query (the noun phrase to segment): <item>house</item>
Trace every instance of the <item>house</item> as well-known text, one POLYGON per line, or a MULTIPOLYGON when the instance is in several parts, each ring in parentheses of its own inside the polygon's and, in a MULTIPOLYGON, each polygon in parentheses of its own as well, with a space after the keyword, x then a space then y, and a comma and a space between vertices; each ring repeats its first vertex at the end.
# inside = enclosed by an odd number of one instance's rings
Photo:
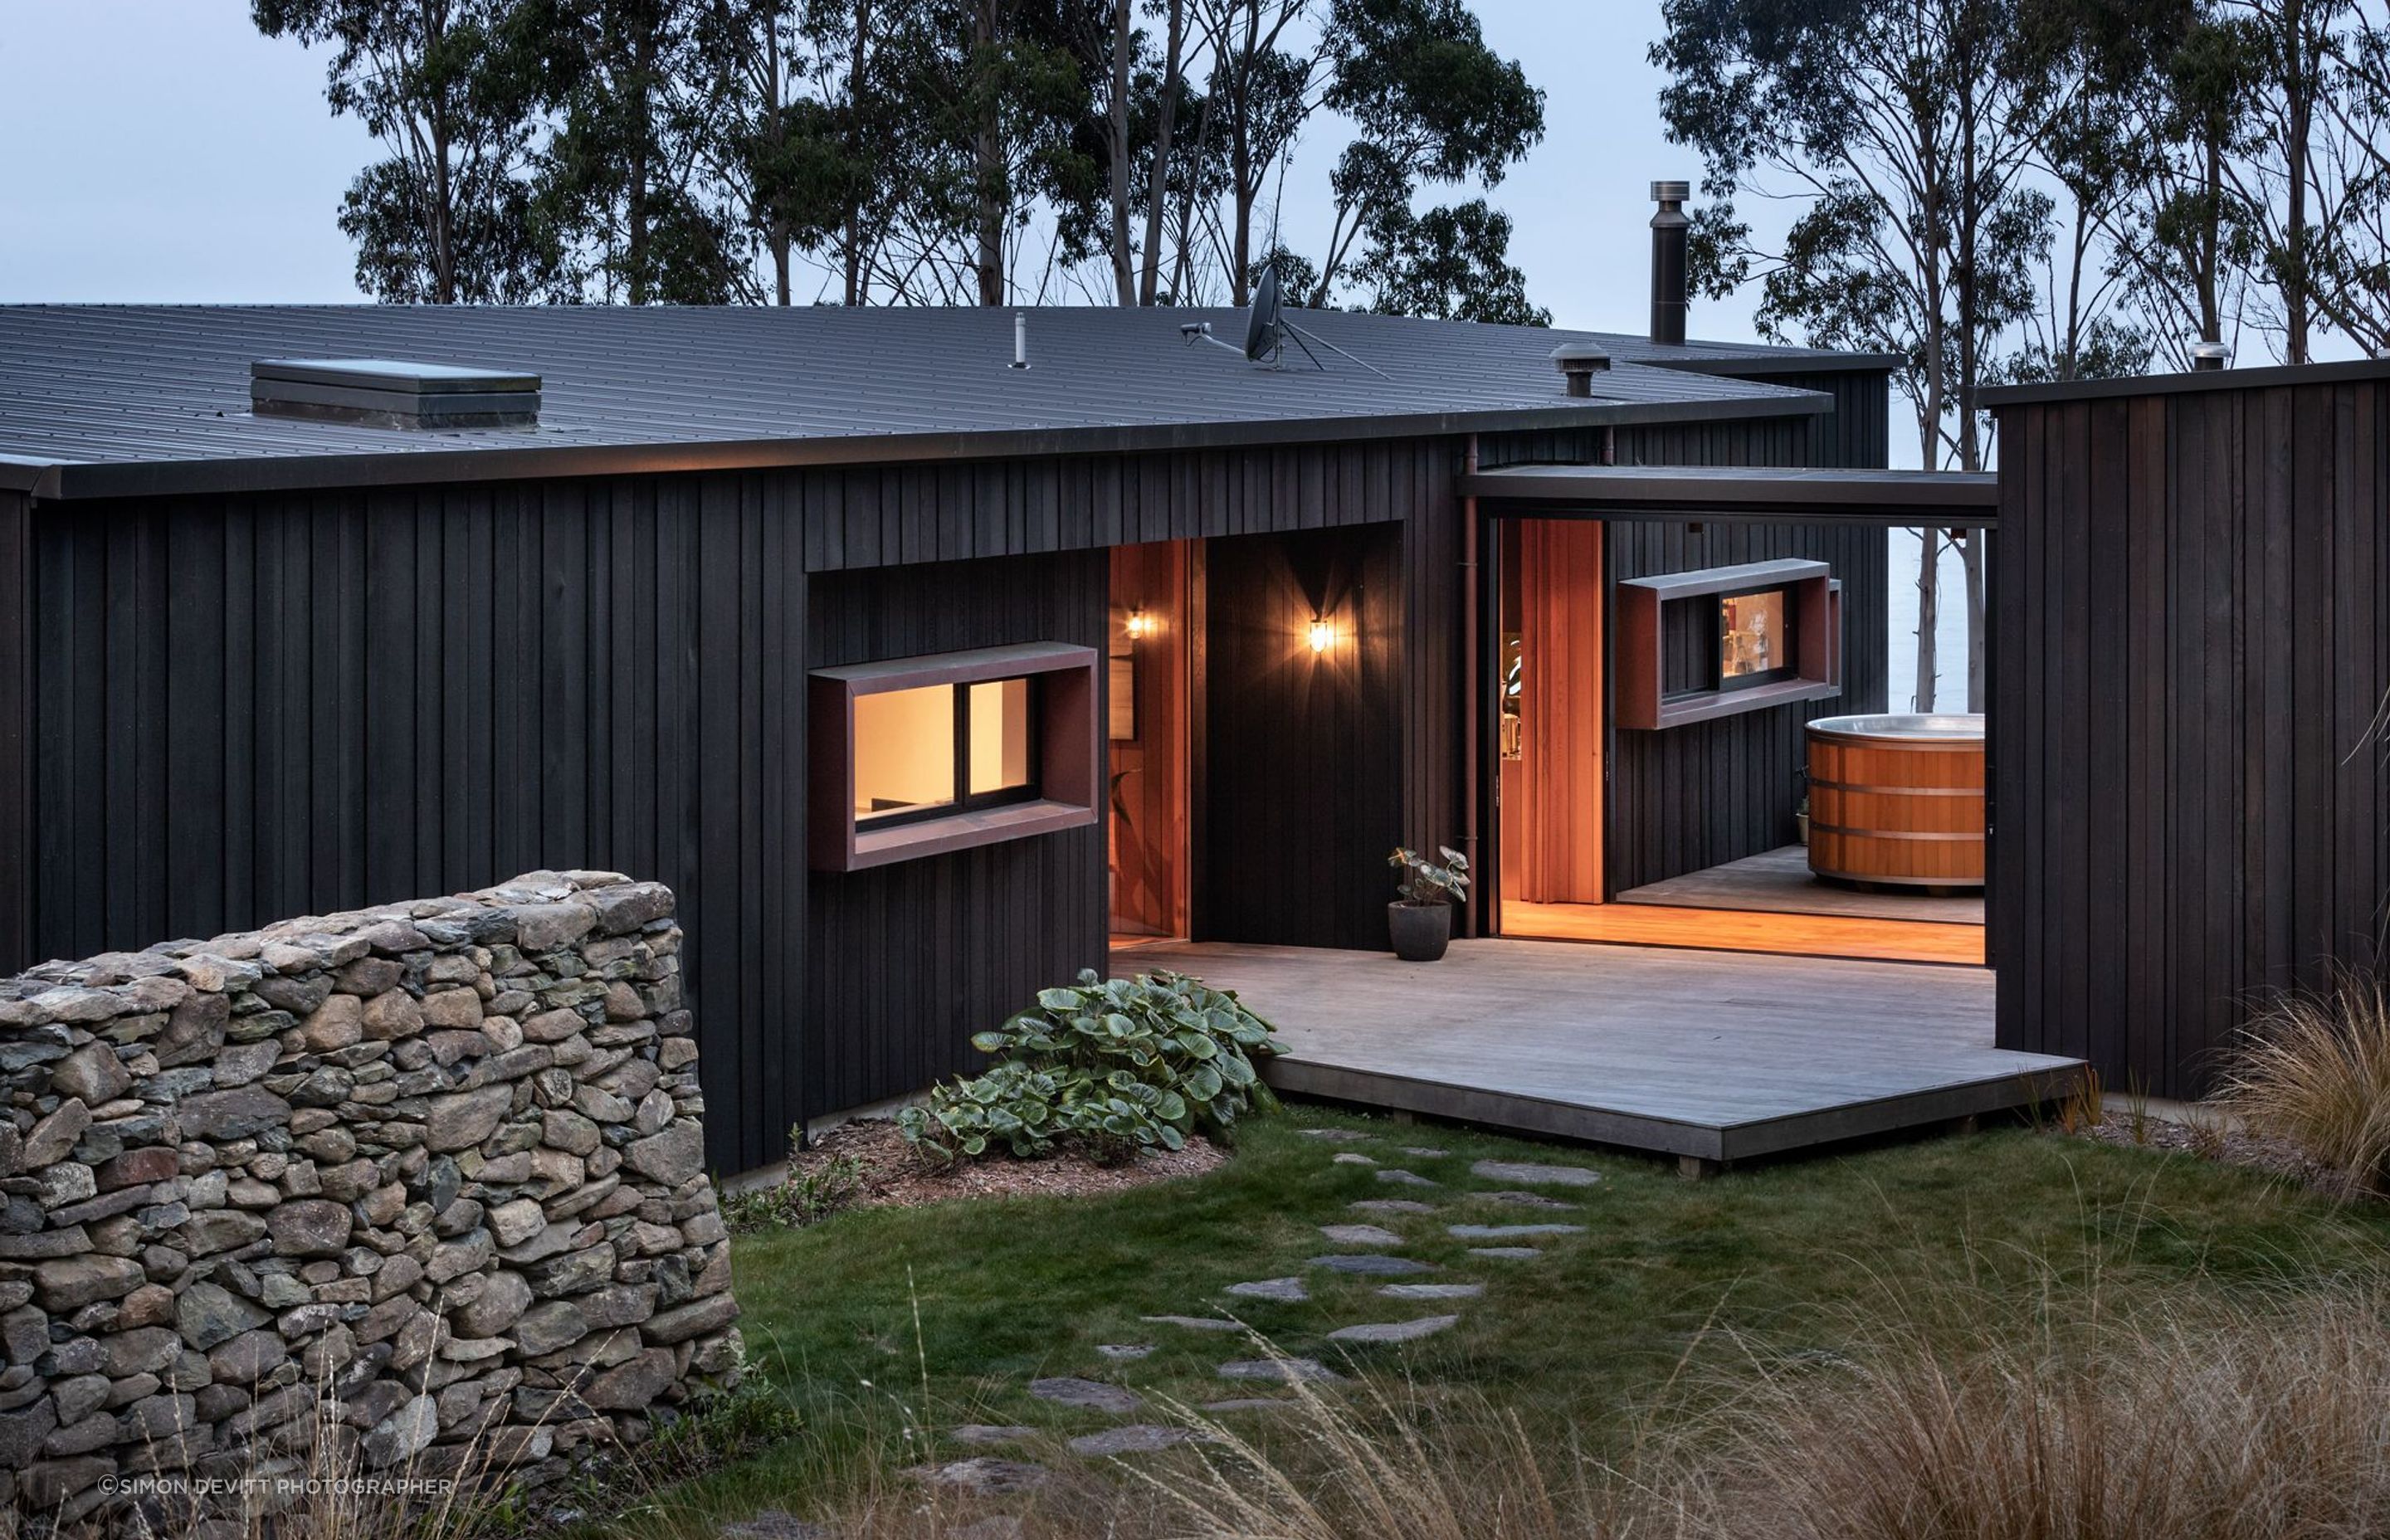
MULTIPOLYGON (((1669 887, 1793 848, 1812 721, 1886 710, 1889 530, 2042 517, 1991 479, 1886 472, 1890 357, 1682 341, 1682 308, 1662 294, 1651 338, 1296 312, 1274 366, 1244 355, 1244 313, 1075 308, 1034 311, 62 307, 0 310, 0 968, 492 882, 533 867, 622 869, 679 892, 716 1167, 739 1171, 780 1158, 792 1126, 906 1095, 976 1061, 967 1038, 1052 982, 1153 938, 1382 950, 1390 847, 1456 845, 1482 870, 1463 931, 1704 943, 1713 914, 1669 887)), ((1983 924, 1903 918, 1895 897, 1858 917, 1761 915, 1766 949, 1981 962, 1983 924)), ((2040 954, 1998 935, 2011 865, 1994 854, 1994 955, 2028 970, 2040 954)))

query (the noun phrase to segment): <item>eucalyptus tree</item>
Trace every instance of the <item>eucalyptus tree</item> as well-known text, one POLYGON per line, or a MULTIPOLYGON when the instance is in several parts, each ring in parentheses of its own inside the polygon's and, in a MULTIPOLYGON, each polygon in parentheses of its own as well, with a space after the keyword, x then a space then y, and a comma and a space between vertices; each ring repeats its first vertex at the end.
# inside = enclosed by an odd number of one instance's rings
MULTIPOLYGON (((1914 410, 1921 465, 1975 470, 1985 465, 1985 425, 1972 404, 1976 387, 1995 378, 2005 338, 2037 302, 2032 271, 2044 250, 2050 200, 2028 181, 2048 83, 2018 61, 2018 0, 1664 0, 1664 34, 1650 55, 1671 77, 1660 98, 1670 137, 1702 151, 1712 202, 1697 214, 1696 276, 1703 291, 1719 298, 1755 275, 1763 285, 1758 324, 1768 336, 1800 335, 1813 343, 1895 352, 1908 361, 1897 379, 1914 410), (1779 250, 1761 250, 1733 202, 1743 192, 1790 196, 1804 205, 1779 250)), ((1966 571, 1970 705, 1983 701, 1985 576, 1981 537, 1921 531, 1916 705, 1929 711, 1935 700, 1939 555, 1946 537, 1957 545, 1966 571)))
POLYGON ((251 19, 263 34, 331 48, 326 96, 335 115, 356 116, 381 144, 385 157, 361 171, 346 193, 337 221, 357 247, 356 279, 364 290, 387 302, 518 302, 535 297, 552 283, 558 253, 537 220, 524 172, 533 147, 538 73, 516 0, 252 0, 251 19))
POLYGON ((1375 225, 1369 249, 1356 267, 1355 277, 1368 293, 1363 307, 1376 313, 1505 325, 1549 326, 1550 313, 1527 300, 1524 274, 1509 261, 1510 218, 1478 198, 1457 205, 1439 206, 1415 215, 1406 205, 1384 215, 1375 225))

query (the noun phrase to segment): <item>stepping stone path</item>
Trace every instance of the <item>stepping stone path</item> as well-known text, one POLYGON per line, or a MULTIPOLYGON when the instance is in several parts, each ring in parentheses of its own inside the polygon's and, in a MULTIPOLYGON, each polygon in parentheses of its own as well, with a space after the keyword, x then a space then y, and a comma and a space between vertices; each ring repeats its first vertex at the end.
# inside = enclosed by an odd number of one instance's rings
POLYGON ((1051 1377, 1033 1380, 1029 1388, 1031 1393, 1040 1399, 1061 1405, 1123 1415, 1136 1410, 1142 1403, 1138 1395, 1120 1386, 1072 1377, 1051 1377))
POLYGON ((1239 1283, 1229 1286, 1227 1292, 1233 1295, 1263 1299, 1284 1303, 1302 1303, 1309 1298, 1305 1285, 1300 1277, 1283 1277, 1239 1283))
POLYGON ((1550 1198, 1541 1194, 1523 1191, 1504 1190, 1475 1194, 1474 1196, 1484 1200, 1516 1206, 1571 1211, 1580 1209, 1582 1205, 1550 1198))
POLYGON ((1379 1181, 1399 1186, 1428 1187, 1437 1187, 1437 1183, 1409 1171, 1397 1168, 1380 1169, 1375 1174, 1379 1181))
POLYGON ((1471 1166, 1472 1174, 1490 1180, 1534 1185, 1588 1187, 1602 1181, 1601 1173, 1587 1168, 1566 1165, 1480 1160, 1471 1166))
POLYGON ((1152 1344, 1099 1344, 1097 1350, 1099 1354, 1115 1361, 1135 1361, 1148 1356, 1155 1351, 1152 1344))
POLYGON ((1296 1131, 1299 1136, 1327 1141, 1344 1142, 1368 1139, 1371 1136, 1364 1132, 1341 1128, 1308 1128, 1296 1131))
POLYGON ((782 1510, 771 1509, 759 1512, 748 1519, 726 1525, 718 1533, 722 1540, 836 1540, 833 1532, 827 1528, 800 1519, 782 1510))
POLYGON ((1319 1226, 1320 1233, 1330 1241, 1342 1245, 1367 1246, 1398 1246, 1404 1243, 1402 1236, 1377 1226, 1366 1224, 1341 1224, 1319 1226))
POLYGON ((954 1442, 969 1445, 982 1446, 1019 1442, 1035 1436, 1035 1430, 1026 1426, 965 1424, 950 1430, 948 1436, 954 1442))
POLYGON ((1220 1317, 1200 1317, 1172 1315, 1141 1316, 1141 1320, 1150 1324, 1163 1324, 1191 1330, 1233 1332, 1245 1330, 1241 1323, 1220 1317))
POLYGON ((1285 1399, 1277 1398, 1244 1397, 1228 1399, 1203 1404, 1201 1409, 1214 1413, 1237 1411, 1280 1410, 1296 1404, 1285 1399))
POLYGON ((1351 1164, 1374 1166, 1379 1163, 1370 1157, 1356 1152, 1342 1151, 1332 1157, 1332 1163, 1351 1164))
POLYGON ((1355 1255, 1324 1255, 1309 1259, 1310 1264, 1341 1273, 1357 1275, 1397 1276, 1434 1271, 1431 1265, 1409 1258, 1379 1254, 1358 1254, 1355 1255))
POLYGON ((1448 1226, 1448 1233, 1456 1238, 1473 1239, 1505 1239, 1527 1237, 1584 1234, 1587 1226, 1572 1224, 1548 1223, 1492 1226, 1468 1224, 1448 1226))
POLYGON ((1033 1490, 1047 1483, 1052 1474, 1044 1467, 1031 1462, 978 1457, 942 1466, 920 1466, 907 1469, 904 1473, 932 1485, 956 1488, 982 1495, 999 1495, 1033 1490))
POLYGON ((1338 1383, 1344 1378, 1314 1360, 1306 1358, 1234 1360, 1219 1366, 1216 1372, 1220 1378, 1234 1380, 1262 1380, 1282 1382, 1338 1383))
POLYGON ((1199 1436, 1189 1429, 1146 1424, 1131 1424, 1070 1439, 1067 1447, 1075 1455, 1092 1457, 1112 1457, 1133 1453, 1150 1453, 1189 1442, 1199 1436))
POLYGON ((1540 1251, 1532 1247, 1499 1246, 1470 1248, 1471 1255, 1493 1258, 1518 1260, 1533 1259, 1542 1254, 1540 1251))
POLYGON ((1346 1342, 1388 1343, 1409 1341, 1441 1331, 1456 1324, 1460 1317, 1457 1315, 1444 1315, 1418 1318, 1407 1322, 1356 1325, 1336 1329, 1328 1334, 1330 1341, 1346 1342))
POLYGON ((1455 1299, 1478 1297, 1484 1293, 1485 1285, 1479 1283, 1393 1283, 1380 1286, 1376 1291, 1382 1296, 1404 1299, 1455 1299))
POLYGON ((1397 1148, 1401 1153, 1422 1158, 1442 1158, 1448 1152, 1438 1148, 1405 1146, 1397 1148))
POLYGON ((1356 1200, 1348 1205, 1351 1210, 1363 1213, 1424 1214, 1437 1212, 1436 1205, 1417 1200, 1397 1199, 1356 1200))

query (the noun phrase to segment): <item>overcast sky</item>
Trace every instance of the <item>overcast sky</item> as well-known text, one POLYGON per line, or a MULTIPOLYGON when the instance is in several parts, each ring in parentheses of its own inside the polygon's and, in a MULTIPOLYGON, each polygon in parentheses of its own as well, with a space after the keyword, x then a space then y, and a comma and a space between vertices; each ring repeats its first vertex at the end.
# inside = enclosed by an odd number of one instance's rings
MULTIPOLYGON (((244 0, 8 0, 0 6, 0 68, 11 83, 0 109, 0 302, 354 302, 353 251, 333 223, 342 191, 376 148, 353 119, 332 119, 323 100, 325 54, 257 34, 244 0)), ((1523 62, 1548 95, 1548 138, 1492 196, 1515 220, 1514 251, 1535 298, 1563 326, 1639 331, 1648 318, 1648 181, 1698 175, 1698 158, 1664 142, 1654 104, 1660 79, 1643 58, 1657 26, 1657 0, 1476 0, 1491 45, 1523 62)), ((1300 154, 1289 183, 1289 242, 1300 249, 1324 242, 1324 182, 1334 145, 1322 138, 1300 154)), ((1748 303, 1697 314, 1695 332, 1720 339, 1750 336, 1748 303)))

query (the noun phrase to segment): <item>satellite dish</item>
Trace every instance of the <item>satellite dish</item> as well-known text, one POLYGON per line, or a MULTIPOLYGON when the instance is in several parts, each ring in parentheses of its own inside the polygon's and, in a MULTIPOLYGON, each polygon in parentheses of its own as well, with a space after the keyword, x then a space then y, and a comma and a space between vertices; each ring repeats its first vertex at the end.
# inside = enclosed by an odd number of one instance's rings
POLYGON ((1257 363, 1273 362, 1282 348, 1284 335, 1281 323, 1282 288, 1274 264, 1263 265, 1248 313, 1243 352, 1248 361, 1257 363))

